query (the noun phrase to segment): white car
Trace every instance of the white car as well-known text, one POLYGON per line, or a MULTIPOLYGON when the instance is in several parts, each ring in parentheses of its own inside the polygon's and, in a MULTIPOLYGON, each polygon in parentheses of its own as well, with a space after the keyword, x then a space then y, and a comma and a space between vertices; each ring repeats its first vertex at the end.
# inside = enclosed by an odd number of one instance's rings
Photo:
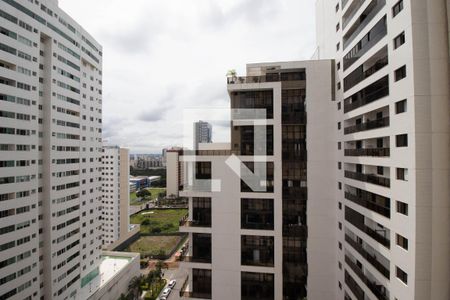
POLYGON ((164 297, 167 298, 169 295, 171 291, 171 288, 170 287, 166 287, 163 291, 160 298, 161 300, 163 296, 164 297))
POLYGON ((171 280, 168 285, 169 288, 172 289, 173 289, 176 284, 176 280, 171 280))

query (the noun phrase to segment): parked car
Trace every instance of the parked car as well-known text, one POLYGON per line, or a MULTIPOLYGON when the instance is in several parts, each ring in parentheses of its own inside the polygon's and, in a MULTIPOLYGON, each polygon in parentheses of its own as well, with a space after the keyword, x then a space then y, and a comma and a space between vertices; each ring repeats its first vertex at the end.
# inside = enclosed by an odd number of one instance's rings
POLYGON ((171 280, 168 285, 169 288, 173 289, 176 284, 176 280, 171 280))
POLYGON ((171 291, 171 288, 170 287, 166 287, 163 291, 161 295, 162 297, 166 297, 166 299, 169 295, 171 291))

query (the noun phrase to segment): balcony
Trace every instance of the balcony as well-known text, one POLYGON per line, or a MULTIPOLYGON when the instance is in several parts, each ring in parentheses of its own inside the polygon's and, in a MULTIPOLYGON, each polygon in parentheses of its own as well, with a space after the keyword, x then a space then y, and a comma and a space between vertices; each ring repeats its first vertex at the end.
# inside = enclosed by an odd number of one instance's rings
POLYGON ((179 225, 181 227, 200 227, 211 228, 211 222, 206 219, 190 220, 189 219, 189 214, 186 214, 181 220, 180 218, 179 225))
POLYGON ((348 178, 356 180, 386 187, 390 187, 390 178, 381 177, 373 174, 366 174, 355 172, 345 170, 344 174, 346 178, 348 178))
POLYGON ((349 192, 345 192, 345 198, 357 204, 370 210, 380 214, 390 219, 390 206, 389 208, 390 199, 366 191, 360 190, 360 194, 356 195, 349 192), (377 200, 381 200, 378 202, 385 202, 388 206, 383 205, 377 202, 377 200))
POLYGON ((389 116, 384 118, 370 121, 362 123, 347 127, 344 130, 344 134, 348 134, 375 129, 381 128, 389 126, 390 120, 389 116))
POLYGON ((389 157, 390 155, 390 148, 361 148, 357 149, 345 149, 344 151, 344 155, 346 156, 350 156, 357 157, 361 156, 382 157, 389 157))
POLYGON ((354 249, 365 259, 376 269, 386 278, 389 279, 390 277, 390 270, 383 265, 380 261, 378 261, 375 255, 371 254, 359 243, 351 238, 349 235, 345 234, 345 241, 354 249))
MULTIPOLYGON (((365 0, 355 0, 347 10, 344 14, 342 18, 342 25, 343 29, 345 29, 349 23, 349 22, 353 17, 359 9, 364 4, 365 0)), ((343 4, 343 9, 344 7, 344 2, 343 4)), ((349 0, 345 1, 346 2, 349 0)))
MULTIPOLYGON (((356 37, 362 31, 363 31, 367 24, 371 23, 370 22, 386 4, 386 0, 372 0, 372 1, 356 20, 352 27, 348 31, 343 38, 343 42, 344 50, 356 37)), ((365 1, 359 1, 358 5, 363 5, 360 3, 365 1)), ((359 8, 352 12, 355 14, 359 8)), ((350 21, 352 16, 347 20, 350 21)))
POLYGON ((345 273, 345 282, 352 292, 356 297, 357 300, 365 300, 365 296, 364 292, 361 288, 346 270, 345 273))
POLYGON ((365 217, 357 212, 348 207, 346 207, 345 212, 345 220, 360 230, 368 235, 381 244, 388 248, 390 248, 390 240, 385 236, 386 234, 386 229, 377 231, 368 226, 364 223, 364 219, 365 217), (379 233, 381 232, 385 232, 384 236, 379 233))
POLYGON ((180 290, 179 295, 180 298, 187 298, 206 299, 212 299, 212 297, 211 293, 207 293, 203 292, 204 293, 199 292, 189 291, 189 277, 187 277, 184 282, 180 290))
POLYGON ((268 73, 264 75, 254 76, 231 76, 227 77, 227 84, 237 84, 260 83, 270 82, 291 81, 302 81, 306 79, 306 73, 302 70, 295 71, 275 73, 268 73))
POLYGON ((389 300, 388 296, 386 294, 386 290, 384 286, 377 283, 377 282, 369 280, 364 273, 364 271, 360 268, 346 255, 345 256, 345 261, 347 264, 355 273, 373 293, 376 297, 377 299, 382 300, 389 300))
POLYGON ((377 81, 356 93, 349 97, 344 100, 344 113, 346 113, 387 96, 389 95, 389 80, 387 75, 381 79, 377 81))
POLYGON ((180 256, 180 260, 181 262, 192 263, 200 263, 211 264, 211 258, 203 257, 205 258, 200 257, 196 257, 187 255, 182 255, 180 256))
POLYGON ((388 47, 386 46, 379 51, 370 58, 368 59, 358 67, 351 73, 344 78, 344 92, 346 92, 364 80, 370 77, 388 65, 389 61, 388 56, 388 47))
POLYGON ((262 76, 236 76, 232 77, 228 77, 227 79, 227 83, 230 84, 242 84, 255 83, 276 82, 280 81, 280 78, 277 76, 268 76, 270 77, 262 76))
POLYGON ((385 16, 350 50, 347 53, 344 57, 343 62, 344 71, 350 67, 365 54, 375 45, 384 38, 387 34, 387 17, 385 16))

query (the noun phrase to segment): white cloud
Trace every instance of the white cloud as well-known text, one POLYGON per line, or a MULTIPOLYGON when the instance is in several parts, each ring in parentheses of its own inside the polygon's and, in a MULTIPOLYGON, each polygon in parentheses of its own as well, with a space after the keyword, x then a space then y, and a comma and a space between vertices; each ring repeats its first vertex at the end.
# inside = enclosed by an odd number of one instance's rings
POLYGON ((314 50, 314 0, 131 0, 126 2, 118 0, 59 0, 61 7, 87 30, 103 45, 103 68, 104 98, 103 102, 104 136, 109 143, 128 147, 135 153, 159 153, 163 147, 182 143, 182 112, 183 108, 227 105, 226 71, 233 68, 241 74, 245 73, 245 64, 253 62, 299 60, 309 58, 314 50))

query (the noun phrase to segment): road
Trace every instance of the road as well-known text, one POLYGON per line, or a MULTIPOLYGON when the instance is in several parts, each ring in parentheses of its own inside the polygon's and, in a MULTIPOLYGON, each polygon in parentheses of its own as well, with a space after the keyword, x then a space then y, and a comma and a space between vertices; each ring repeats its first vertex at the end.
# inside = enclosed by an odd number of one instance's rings
POLYGON ((147 203, 149 204, 149 208, 153 208, 155 206, 154 203, 150 203, 149 203, 150 201, 149 201, 145 202, 140 205, 130 205, 129 208, 129 214, 130 216, 144 209, 145 209, 147 203))
POLYGON ((176 300, 183 299, 179 297, 180 290, 188 274, 187 270, 178 268, 176 269, 165 269, 164 272, 164 278, 168 280, 166 281, 169 282, 174 279, 177 281, 176 285, 173 289, 168 298, 168 300, 176 300))

